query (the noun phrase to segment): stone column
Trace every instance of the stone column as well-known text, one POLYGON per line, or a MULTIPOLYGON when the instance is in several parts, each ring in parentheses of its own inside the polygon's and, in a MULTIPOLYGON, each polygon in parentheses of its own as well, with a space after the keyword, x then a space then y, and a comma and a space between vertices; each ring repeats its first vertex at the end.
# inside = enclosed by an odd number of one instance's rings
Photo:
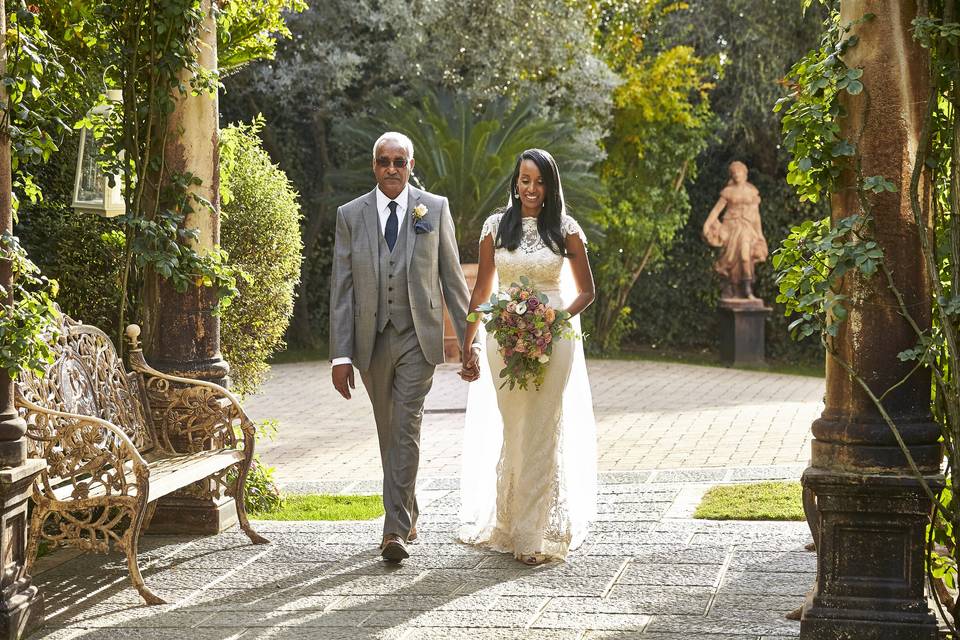
MULTIPOLYGON (((937 627, 924 596, 924 534, 931 506, 892 433, 871 399, 848 373, 842 360, 879 396, 909 375, 909 379, 884 399, 884 405, 910 447, 911 453, 930 483, 938 486, 941 450, 937 442, 939 431, 930 414, 930 375, 898 360, 898 353, 915 345, 917 341, 882 273, 868 279, 847 276, 843 292, 850 297, 850 313, 835 341, 836 357, 828 354, 825 411, 813 425, 812 460, 803 477, 804 486, 816 494, 818 574, 816 587, 803 608, 800 637, 806 640, 853 638, 865 640, 936 639, 937 627)), ((864 93, 844 98, 847 115, 841 122, 843 136, 856 144, 863 176, 883 175, 897 186, 897 192, 868 196, 878 241, 883 247, 886 264, 918 325, 930 327, 930 284, 910 203, 910 184, 929 89, 926 52, 912 40, 911 22, 917 13, 917 0, 843 0, 840 19, 845 25, 871 12, 877 17, 854 28, 859 41, 844 58, 849 67, 863 67, 864 93)), ((843 175, 841 188, 831 203, 834 221, 862 211, 853 170, 843 175)))
MULTIPOLYGON (((147 303, 157 305, 148 311, 156 336, 147 336, 149 348, 148 357, 152 366, 172 374, 224 383, 229 369, 220 352, 220 319, 210 314, 216 303, 216 292, 210 287, 191 287, 184 293, 178 293, 164 280, 157 283, 159 295, 147 303)), ((177 92, 175 109, 168 122, 163 175, 160 184, 168 183, 173 174, 193 174, 202 184, 190 186, 190 192, 212 204, 209 208, 193 202, 193 211, 186 216, 184 227, 198 230, 200 235, 194 246, 201 253, 208 251, 219 243, 219 195, 218 100, 216 92, 210 93, 181 95, 177 92)), ((210 0, 204 0, 203 5, 206 17, 197 41, 198 59, 202 67, 213 70, 217 69, 216 26, 210 0)), ((188 87, 191 79, 185 69, 181 81, 188 87)))
MULTIPOLYGON (((19 416, 14 403, 14 386, 6 371, 0 371, 0 560, 2 564, 0 576, 0 640, 16 640, 43 623, 43 597, 24 570, 28 528, 27 503, 33 480, 46 466, 44 459, 29 459, 25 434, 27 425, 19 416)), ((3 127, 0 131, 0 233, 11 234, 13 230, 11 200, 11 152, 9 130, 3 127)), ((0 260, 0 285, 11 291, 12 275, 9 261, 0 260)), ((0 33, 6 33, 6 12, 4 0, 0 0, 0 33)), ((5 72, 7 59, 4 43, 0 40, 0 75, 5 72)), ((0 85, 0 103, 6 104, 7 98, 4 88, 0 85)), ((8 305, 14 301, 11 295, 1 302, 8 305)))
MULTIPOLYGON (((220 322, 211 312, 217 303, 216 291, 211 287, 192 287, 180 294, 167 282, 158 279, 153 283, 158 295, 147 297, 147 305, 156 305, 147 310, 148 325, 156 334, 148 337, 148 362, 157 369, 175 375, 226 384, 229 368, 220 351, 220 322)), ((183 224, 200 232, 194 248, 202 254, 219 244, 219 203, 218 98, 216 92, 181 95, 177 92, 175 109, 168 122, 164 173, 161 177, 161 184, 168 182, 172 174, 191 174, 202 182, 189 188, 191 192, 211 204, 209 208, 194 202, 183 224)), ((170 533, 216 533, 237 522, 235 507, 210 480, 205 480, 187 489, 160 500, 150 531, 170 533)), ((211 0, 203 0, 204 21, 197 41, 198 59, 203 69, 217 69, 216 25, 211 0)), ((184 69, 182 82, 189 87, 190 74, 184 69)))

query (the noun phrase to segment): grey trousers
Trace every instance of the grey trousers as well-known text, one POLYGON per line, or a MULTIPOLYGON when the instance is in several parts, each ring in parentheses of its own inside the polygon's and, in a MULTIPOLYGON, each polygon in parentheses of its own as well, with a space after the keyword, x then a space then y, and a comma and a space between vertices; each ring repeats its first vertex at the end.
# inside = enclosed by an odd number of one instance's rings
POLYGON ((359 373, 372 403, 378 434, 383 474, 384 534, 396 534, 405 539, 418 520, 418 507, 415 492, 420 450, 420 434, 424 401, 432 385, 435 366, 427 363, 413 328, 398 332, 391 323, 376 337, 369 369, 359 373))

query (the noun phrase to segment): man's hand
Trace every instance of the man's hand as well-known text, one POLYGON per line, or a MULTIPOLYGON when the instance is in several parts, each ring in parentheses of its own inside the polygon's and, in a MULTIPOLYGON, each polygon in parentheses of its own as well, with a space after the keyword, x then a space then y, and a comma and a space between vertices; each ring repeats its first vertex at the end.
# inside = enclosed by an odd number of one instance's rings
POLYGON ((463 362, 461 370, 458 373, 463 380, 470 382, 477 380, 480 375, 479 353, 477 349, 471 347, 463 362))
POLYGON ((333 385, 340 394, 346 399, 351 399, 350 389, 355 389, 354 369, 352 364, 340 364, 332 367, 332 377, 333 385))

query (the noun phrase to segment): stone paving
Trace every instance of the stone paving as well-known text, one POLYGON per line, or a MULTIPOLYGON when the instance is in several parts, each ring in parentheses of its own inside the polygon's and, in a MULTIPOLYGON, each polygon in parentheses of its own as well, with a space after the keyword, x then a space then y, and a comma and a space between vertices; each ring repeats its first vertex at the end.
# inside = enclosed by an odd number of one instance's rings
POLYGON ((804 523, 709 522, 689 519, 701 492, 713 482, 797 477, 803 465, 788 467, 604 473, 601 478, 600 516, 586 544, 567 561, 529 569, 507 556, 456 543, 457 482, 455 477, 429 479, 420 484, 422 542, 413 546, 413 557, 398 568, 381 562, 376 552, 381 522, 259 522, 256 528, 274 542, 254 547, 236 530, 212 537, 144 537, 141 554, 147 584, 171 604, 146 608, 128 582, 122 556, 75 555, 63 550, 42 559, 35 574, 47 600, 47 626, 31 637, 48 640, 126 638, 146 640, 292 638, 300 639, 479 640, 587 640, 639 638, 650 640, 771 640, 797 637, 800 627, 782 614, 798 605, 814 580, 815 556, 802 548, 811 539, 804 523))
MULTIPOLYGON (((603 471, 799 464, 809 458, 810 425, 822 410, 823 379, 771 373, 647 361, 590 360, 588 366, 597 418, 599 468, 603 471)), ((265 462, 275 467, 278 482, 362 480, 380 477, 380 462, 370 404, 360 383, 352 401, 343 400, 332 387, 327 362, 308 362, 274 366, 272 376, 258 395, 248 398, 244 405, 255 420, 275 419, 279 424, 279 436, 259 448, 265 462)), ((456 376, 456 366, 440 366, 426 403, 421 442, 421 474, 427 476, 457 476, 460 471, 461 442, 467 385, 456 376)))
MULTIPOLYGON (((639 361, 590 361, 601 474, 599 517, 586 544, 565 562, 527 568, 509 557, 459 544, 455 539, 462 429, 467 388, 450 365, 440 367, 425 409, 418 493, 422 507, 421 538, 411 559, 398 568, 381 562, 377 549, 382 522, 259 522, 256 528, 274 542, 254 547, 237 530, 210 537, 143 537, 141 556, 146 581, 169 605, 147 608, 129 585, 122 555, 96 556, 62 550, 41 559, 34 574, 46 597, 47 624, 31 637, 48 640, 126 638, 145 640, 254 638, 430 640, 608 640, 638 637, 653 640, 771 640, 797 637, 799 626, 782 615, 797 606, 814 580, 815 556, 802 549, 810 537, 804 523, 699 522, 690 517, 704 490, 716 483, 799 477, 808 455, 810 425, 822 409, 823 380, 759 372, 639 361)), ((287 491, 379 493, 380 464, 370 406, 361 387, 352 401, 342 400, 331 387, 326 362, 278 365, 259 395, 247 399, 246 406, 254 420, 277 419, 280 435, 259 450, 287 491)))

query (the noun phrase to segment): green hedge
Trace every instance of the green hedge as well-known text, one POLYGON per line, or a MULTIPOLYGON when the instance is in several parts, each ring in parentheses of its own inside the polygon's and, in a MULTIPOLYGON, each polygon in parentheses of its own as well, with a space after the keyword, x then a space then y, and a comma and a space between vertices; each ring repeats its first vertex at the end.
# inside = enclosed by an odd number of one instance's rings
POLYGON ((267 357, 284 346, 283 337, 293 312, 294 290, 299 281, 302 250, 300 235, 300 208, 297 195, 285 174, 272 163, 258 136, 261 122, 256 120, 253 125, 237 125, 228 127, 221 132, 221 246, 229 253, 231 265, 242 268, 249 278, 238 283, 240 295, 223 313, 221 325, 222 351, 232 370, 231 377, 235 390, 243 394, 257 390, 268 368, 267 357))
POLYGON ((47 277, 57 280, 60 286, 57 301, 63 311, 76 319, 99 327, 112 337, 116 335, 120 294, 120 271, 123 257, 124 237, 117 223, 93 214, 77 213, 70 207, 77 150, 75 137, 63 143, 55 160, 38 168, 37 177, 46 198, 40 203, 21 202, 15 232, 33 260, 47 277))

